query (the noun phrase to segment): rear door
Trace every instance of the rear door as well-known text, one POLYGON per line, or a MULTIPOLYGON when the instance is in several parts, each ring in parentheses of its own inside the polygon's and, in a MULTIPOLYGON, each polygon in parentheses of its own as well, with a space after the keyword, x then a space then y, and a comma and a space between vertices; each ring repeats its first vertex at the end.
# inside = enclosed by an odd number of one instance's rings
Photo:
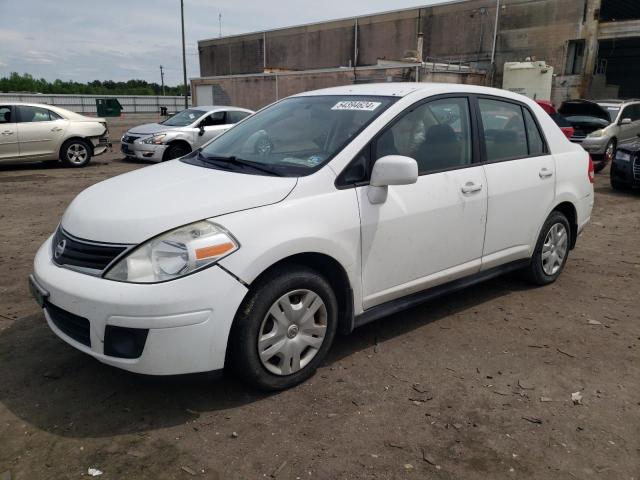
POLYGON ((486 232, 482 263, 483 270, 516 260, 530 257, 535 245, 538 233, 555 198, 555 163, 533 114, 524 104, 494 97, 478 97, 477 105, 482 128, 480 137, 486 160, 485 169, 489 192, 486 232))
POLYGON ((20 158, 57 158, 59 154, 59 149, 69 122, 47 108, 35 106, 18 105, 16 108, 18 116, 18 121, 17 125, 18 133, 18 138, 20 145, 20 158))
POLYGON ((19 154, 19 147, 16 121, 15 116, 15 109, 9 105, 0 105, 0 161, 7 160, 14 160, 18 158, 19 154))

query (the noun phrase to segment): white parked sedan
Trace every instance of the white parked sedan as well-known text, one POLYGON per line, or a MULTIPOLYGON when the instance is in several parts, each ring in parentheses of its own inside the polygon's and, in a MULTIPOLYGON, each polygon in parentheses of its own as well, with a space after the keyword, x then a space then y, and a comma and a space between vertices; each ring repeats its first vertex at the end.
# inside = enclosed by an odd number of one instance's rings
POLYGON ((84 167, 89 163, 92 157, 104 153, 110 146, 107 125, 105 119, 81 115, 65 109, 49 105, 22 103, 0 103, 0 162, 33 161, 46 161, 59 160, 67 167, 84 167))
POLYGON ((593 203, 593 165, 586 151, 568 141, 548 115, 534 101, 510 92, 467 85, 393 83, 338 87, 295 95, 269 106, 186 157, 107 180, 83 191, 68 207, 57 230, 38 251, 30 284, 51 329, 66 342, 104 362, 130 371, 158 375, 209 371, 231 367, 248 383, 266 389, 284 389, 307 379, 323 361, 337 332, 348 333, 356 327, 437 296, 521 268, 536 285, 555 282, 590 215, 593 203))
POLYGON ((253 113, 253 111, 241 108, 220 106, 197 106, 182 111, 159 123, 146 124, 134 127, 124 134, 121 141, 121 151, 126 157, 159 162, 181 157, 200 147, 253 113))

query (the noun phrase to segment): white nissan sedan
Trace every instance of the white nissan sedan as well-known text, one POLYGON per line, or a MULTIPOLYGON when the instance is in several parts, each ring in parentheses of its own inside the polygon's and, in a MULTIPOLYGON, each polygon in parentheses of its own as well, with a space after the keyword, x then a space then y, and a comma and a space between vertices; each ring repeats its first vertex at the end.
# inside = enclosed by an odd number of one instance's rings
POLYGON ((269 390, 288 388, 310 377, 324 360, 337 332, 346 333, 361 325, 419 303, 509 271, 521 270, 538 286, 556 281, 591 213, 593 202, 593 167, 587 152, 569 141, 551 119, 534 101, 506 91, 466 85, 405 83, 337 87, 296 95, 272 104, 185 157, 110 179, 84 190, 68 207, 56 231, 38 251, 30 284, 51 329, 67 343, 105 363, 138 373, 161 375, 192 373, 231 368, 252 385, 269 390))

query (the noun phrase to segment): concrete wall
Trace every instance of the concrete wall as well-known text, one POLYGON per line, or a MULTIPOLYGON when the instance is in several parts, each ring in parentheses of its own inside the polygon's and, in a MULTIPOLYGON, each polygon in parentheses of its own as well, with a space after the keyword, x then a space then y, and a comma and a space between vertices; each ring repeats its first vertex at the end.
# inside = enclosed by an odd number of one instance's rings
MULTIPOLYGON (((197 92, 199 85, 211 85, 214 89, 214 103, 221 104, 227 104, 257 110, 279 99, 301 92, 323 88, 360 83, 366 83, 392 81, 415 81, 415 67, 399 68, 371 68, 361 67, 355 70, 349 69, 309 72, 299 72, 272 74, 245 75, 211 78, 200 78, 192 80, 192 92, 197 92)), ((420 79, 424 82, 462 83, 467 84, 484 85, 486 81, 485 75, 476 73, 430 72, 423 69, 420 73, 420 79)), ((197 93, 194 99, 194 105, 198 105, 197 93)))

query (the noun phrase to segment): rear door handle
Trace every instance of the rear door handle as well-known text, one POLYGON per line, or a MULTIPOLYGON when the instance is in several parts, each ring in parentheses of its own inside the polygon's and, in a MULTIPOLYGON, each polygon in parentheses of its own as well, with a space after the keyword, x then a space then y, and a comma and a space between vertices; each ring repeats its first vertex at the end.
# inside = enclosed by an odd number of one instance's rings
POLYGON ((57 132, 62 130, 62 128, 58 127, 54 127, 50 130, 53 132, 57 132))
POLYGON ((545 178, 549 177, 553 175, 553 171, 545 167, 546 168, 542 168, 539 173, 540 178, 545 178))
POLYGON ((473 193, 482 190, 483 186, 482 184, 477 184, 473 182, 469 181, 463 186, 461 188, 462 193, 468 194, 469 193, 473 193))
POLYGON ((12 135, 15 133, 12 131, 6 130, 2 132, 2 135, 12 135))

